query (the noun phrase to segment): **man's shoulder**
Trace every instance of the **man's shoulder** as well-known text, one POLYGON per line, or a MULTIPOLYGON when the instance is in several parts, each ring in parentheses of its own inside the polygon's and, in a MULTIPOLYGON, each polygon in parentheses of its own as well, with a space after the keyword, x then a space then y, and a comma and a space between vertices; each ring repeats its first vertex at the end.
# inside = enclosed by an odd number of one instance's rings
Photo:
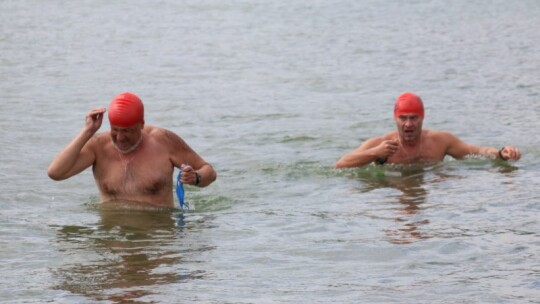
POLYGON ((450 143, 457 138, 455 135, 447 131, 433 130, 424 130, 424 133, 427 139, 430 139, 435 141, 440 142, 450 143))
POLYGON ((153 136, 159 137, 166 136, 169 134, 173 134, 175 133, 167 129, 155 126, 150 125, 146 125, 145 124, 143 133, 144 132, 152 136, 153 136))
POLYGON ((114 149, 111 138, 110 133, 110 131, 104 131, 106 132, 97 133, 93 135, 91 139, 87 142, 87 147, 96 153, 96 157, 97 156, 105 154, 109 154, 114 149))
POLYGON ((109 141, 110 141, 110 131, 107 131, 95 134, 94 134, 89 142, 91 144, 96 144, 101 145, 106 142, 109 141))
POLYGON ((148 133, 154 132, 158 132, 164 130, 166 129, 162 128, 153 125, 149 125, 145 124, 143 130, 148 133))
POLYGON ((391 140, 396 138, 397 136, 397 132, 393 131, 392 131, 380 136, 378 136, 369 138, 363 142, 362 146, 365 148, 375 146, 386 140, 391 140))
POLYGON ((447 131, 439 130, 424 129, 423 131, 427 136, 434 137, 445 137, 454 136, 453 134, 447 131))
POLYGON ((396 131, 390 131, 383 135, 378 137, 376 137, 370 138, 374 141, 380 141, 396 139, 398 136, 398 132, 396 131))
POLYGON ((182 141, 182 139, 174 132, 168 129, 163 128, 155 126, 150 126, 146 125, 144 128, 144 132, 147 134, 153 139, 157 141, 167 145, 177 143, 182 141))

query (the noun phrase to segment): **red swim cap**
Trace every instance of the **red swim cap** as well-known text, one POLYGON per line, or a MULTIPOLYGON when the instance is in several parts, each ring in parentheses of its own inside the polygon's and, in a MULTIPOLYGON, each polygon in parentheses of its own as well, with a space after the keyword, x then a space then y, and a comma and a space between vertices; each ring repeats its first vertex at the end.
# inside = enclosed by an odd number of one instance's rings
POLYGON ((394 118, 396 118, 400 115, 405 114, 416 114, 423 118, 424 118, 424 110, 423 103, 420 97, 414 94, 409 92, 405 92, 398 97, 395 103, 394 112, 394 118))
POLYGON ((108 115, 111 126, 112 125, 120 127, 129 127, 144 120, 144 107, 142 101, 135 95, 129 92, 125 92, 115 97, 111 102, 109 106, 109 110, 108 115))

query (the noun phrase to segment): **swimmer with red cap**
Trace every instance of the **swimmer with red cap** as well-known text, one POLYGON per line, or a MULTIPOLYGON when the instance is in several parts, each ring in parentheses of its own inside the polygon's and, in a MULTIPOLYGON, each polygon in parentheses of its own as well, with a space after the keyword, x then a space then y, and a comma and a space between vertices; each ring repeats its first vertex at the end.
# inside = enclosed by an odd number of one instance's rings
POLYGON ((137 135, 137 132, 122 132, 128 130, 142 129, 144 125, 144 106, 141 100, 134 94, 127 92, 118 95, 110 102, 108 116, 111 127, 111 137, 113 145, 120 152, 124 154, 130 153, 136 149, 142 140, 142 136, 129 136, 132 135, 137 135))
POLYGON ((112 100, 109 106, 109 110, 108 117, 111 124, 116 126, 123 127, 129 127, 141 122, 144 122, 144 106, 142 102, 139 97, 131 93, 127 92, 118 95, 112 100))
POLYGON ((127 203, 127 206, 173 207, 173 174, 175 168, 182 169, 179 182, 205 188, 216 179, 216 173, 212 166, 194 151, 181 137, 169 130, 145 124, 143 103, 139 97, 132 93, 127 92, 115 96, 109 105, 108 116, 110 124, 110 131, 97 133, 102 124, 105 108, 96 108, 87 113, 85 126, 79 133, 52 161, 48 169, 48 176, 55 180, 63 180, 77 174, 91 166, 102 202, 118 202, 127 203))
POLYGON ((421 97, 409 92, 405 92, 396 99, 394 106, 394 119, 396 123, 397 130, 388 133, 380 137, 371 138, 367 140, 354 150, 344 155, 337 162, 335 168, 347 168, 364 166, 370 163, 381 164, 400 164, 433 163, 442 161, 446 155, 460 160, 468 155, 481 155, 495 159, 508 160, 519 160, 521 156, 520 150, 512 146, 505 146, 501 149, 475 146, 464 142, 454 135, 448 132, 423 129, 424 111, 424 105, 421 97))

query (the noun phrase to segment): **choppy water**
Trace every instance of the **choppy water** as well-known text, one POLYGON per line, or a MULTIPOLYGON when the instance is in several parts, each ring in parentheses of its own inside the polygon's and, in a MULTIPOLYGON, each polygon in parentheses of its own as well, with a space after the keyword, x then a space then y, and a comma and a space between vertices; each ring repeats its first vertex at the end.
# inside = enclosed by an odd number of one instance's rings
POLYGON ((61 1, 0 1, 0 204, 0 300, 9 303, 122 303, 458 303, 537 303, 540 297, 539 184, 540 1, 61 1), (147 123, 173 129, 218 170, 218 181, 206 189, 188 188, 187 199, 196 208, 185 215, 175 211, 106 210, 97 206, 98 193, 89 170, 60 184, 47 179, 46 168, 56 153, 79 131, 89 108, 107 105, 111 98, 121 91, 134 91, 145 101, 147 123), (403 91, 413 91, 425 98, 427 128, 449 130, 468 142, 498 147, 511 143, 522 149, 523 160, 509 164, 480 159, 450 160, 428 167, 332 169, 335 161, 362 141, 393 129, 391 113, 394 98, 403 91))

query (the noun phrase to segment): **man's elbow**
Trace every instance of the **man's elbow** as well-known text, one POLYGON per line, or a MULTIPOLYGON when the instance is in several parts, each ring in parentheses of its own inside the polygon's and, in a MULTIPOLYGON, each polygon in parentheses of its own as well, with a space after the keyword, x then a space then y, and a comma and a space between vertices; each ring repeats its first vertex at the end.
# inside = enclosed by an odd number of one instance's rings
POLYGON ((210 179, 210 183, 214 183, 212 182, 216 181, 217 177, 217 173, 214 171, 213 170, 213 174, 212 174, 210 179))
POLYGON ((47 173, 48 175, 52 180, 59 181, 66 179, 66 178, 54 170, 50 168, 48 168, 47 173))
POLYGON ((337 161, 335 165, 335 169, 339 169, 348 168, 347 164, 341 159, 337 161))
POLYGON ((201 184, 200 187, 206 187, 213 183, 217 178, 217 174, 213 169, 211 173, 208 177, 208 182, 206 182, 201 184))

